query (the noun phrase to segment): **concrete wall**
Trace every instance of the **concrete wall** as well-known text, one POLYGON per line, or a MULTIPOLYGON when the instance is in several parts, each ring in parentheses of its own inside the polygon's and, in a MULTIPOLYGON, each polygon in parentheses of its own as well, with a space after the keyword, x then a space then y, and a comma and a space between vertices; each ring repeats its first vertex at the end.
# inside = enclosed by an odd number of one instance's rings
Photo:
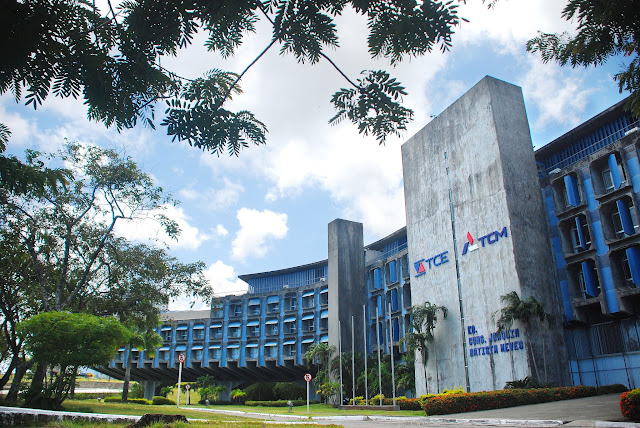
MULTIPOLYGON (((449 317, 439 319, 425 377, 419 360, 416 369, 417 393, 434 392, 461 385, 472 391, 501 389, 507 381, 531 375, 533 369, 528 352, 529 346, 538 351, 539 341, 524 333, 523 325, 516 325, 518 337, 506 338, 490 343, 491 333, 496 332, 497 311, 501 308, 500 296, 515 290, 523 298, 534 295, 550 309, 556 306, 548 236, 524 104, 520 88, 490 77, 486 77, 465 94, 402 146, 409 255, 409 263, 415 267, 412 276, 412 301, 415 306, 427 301, 448 308, 449 317), (416 276, 420 260, 426 273, 416 276), (478 248, 469 247, 468 233, 478 248), (504 345, 513 341, 513 349, 504 345)), ((558 361, 557 354, 565 351, 562 336, 556 333, 546 344, 546 353, 558 361)), ((556 370, 550 380, 564 384, 569 367, 556 370)))
MULTIPOLYGON (((363 225, 359 223, 338 219, 330 223, 328 227, 328 257, 329 345, 339 349, 339 321, 341 321, 342 350, 351 352, 351 316, 355 316, 355 338, 363 338, 362 323, 362 309, 367 297, 364 270, 364 254, 363 225)), ((356 350, 363 351, 363 345, 362 340, 356 340, 356 350)))

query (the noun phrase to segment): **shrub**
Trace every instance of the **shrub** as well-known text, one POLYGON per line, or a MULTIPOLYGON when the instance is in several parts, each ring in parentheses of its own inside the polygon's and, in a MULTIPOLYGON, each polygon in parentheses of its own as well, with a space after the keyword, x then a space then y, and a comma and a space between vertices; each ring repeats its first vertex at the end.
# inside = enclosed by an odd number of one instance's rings
POLYGON ((597 387, 597 395, 601 395, 627 392, 628 388, 624 385, 620 384, 610 384, 612 385, 608 385, 597 387))
POLYGON ((631 391, 625 392, 621 395, 620 404, 620 408, 623 416, 632 420, 636 421, 640 421, 640 389, 635 389, 631 391))
POLYGON ((425 399, 424 410, 428 415, 447 414, 476 411, 503 408, 529 404, 540 403, 592 396, 596 395, 596 387, 579 386, 575 387, 546 388, 542 389, 514 389, 482 392, 466 394, 440 395, 425 399))
POLYGON ((261 400, 268 401, 274 401, 275 397, 273 393, 273 389, 276 383, 270 382, 259 382, 249 386, 243 390, 246 394, 245 400, 250 401, 257 401, 261 400))
POLYGON ((423 406, 421 402, 418 398, 414 398, 398 397, 396 399, 396 403, 400 408, 402 410, 422 410, 423 406))
POLYGON ((443 391, 441 395, 451 395, 460 394, 464 394, 467 392, 461 387, 463 386, 458 386, 460 387, 449 389, 443 389, 443 391))
POLYGON ((141 384, 137 383, 133 383, 129 390, 129 397, 134 399, 143 398, 144 398, 144 388, 141 384))
POLYGON ((152 404, 155 405, 176 405, 176 401, 160 396, 155 396, 153 397, 152 398, 152 404))
POLYGON ((77 400, 95 400, 99 398, 104 399, 108 397, 119 397, 121 393, 115 392, 113 393, 75 393, 73 398, 77 400))
POLYGON ((527 376, 523 379, 515 380, 506 382, 504 389, 529 389, 538 387, 538 383, 531 376, 527 376))
POLYGON ((132 403, 146 405, 151 405, 152 403, 152 401, 144 399, 145 398, 132 398, 127 400, 128 403, 132 403))
POLYGON ((302 399, 306 397, 306 388, 294 382, 277 382, 273 388, 273 394, 276 400, 293 400, 302 399))
POLYGON ((103 401, 106 403, 121 402, 122 399, 121 396, 111 396, 109 397, 105 397, 103 401))
MULTIPOLYGON (((251 406, 280 407, 288 407, 288 400, 270 400, 268 401, 246 401, 244 405, 251 406)), ((306 400, 291 400, 294 406, 306 406, 306 400)), ((316 404, 320 402, 316 400, 312 400, 314 401, 310 401, 310 404, 316 404)))

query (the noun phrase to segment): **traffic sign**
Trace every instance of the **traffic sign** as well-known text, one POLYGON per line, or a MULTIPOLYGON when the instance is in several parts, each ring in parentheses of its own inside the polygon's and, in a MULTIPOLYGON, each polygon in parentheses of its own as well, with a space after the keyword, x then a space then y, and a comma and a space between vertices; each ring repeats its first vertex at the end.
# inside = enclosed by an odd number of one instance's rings
POLYGON ((185 384, 185 389, 188 390, 192 389, 191 388, 191 387, 188 383, 186 386, 185 384))
POLYGON ((304 379, 306 382, 310 382, 312 379, 312 375, 308 373, 304 375, 304 379))
POLYGON ((178 356, 178 360, 180 363, 184 363, 186 359, 186 358, 185 354, 181 353, 178 356))

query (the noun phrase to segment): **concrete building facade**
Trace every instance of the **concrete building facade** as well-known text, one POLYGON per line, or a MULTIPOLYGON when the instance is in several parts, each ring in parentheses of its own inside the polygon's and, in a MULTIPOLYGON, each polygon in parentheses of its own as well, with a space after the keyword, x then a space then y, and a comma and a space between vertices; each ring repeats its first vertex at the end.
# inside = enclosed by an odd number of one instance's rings
MULTIPOLYGON (((533 153, 522 91, 516 86, 487 76, 402 146, 407 226, 372 244, 363 245, 363 224, 338 219, 328 225, 328 259, 300 266, 240 276, 249 286, 248 294, 215 299, 210 311, 169 313, 158 330, 166 342, 153 359, 133 349, 132 379, 147 382, 149 396, 159 385, 176 383, 179 353, 187 355, 182 379, 189 381, 210 373, 230 389, 260 380, 301 380, 308 368, 303 356, 310 344, 324 342, 350 352, 352 322, 357 350, 392 352, 396 362, 406 350, 402 340, 411 327, 411 307, 427 302, 448 308, 448 316, 439 318, 425 374, 421 361, 416 362, 416 393, 421 394, 461 386, 470 391, 501 389, 506 382, 530 376, 560 385, 623 383, 630 387, 640 387, 640 211, 640 176, 638 122, 618 104, 533 153), (515 322, 509 329, 499 332, 496 323, 502 305, 501 296, 514 291, 522 298, 535 297, 556 322, 549 324, 515 322)), ((102 371, 116 377, 123 376, 128 351, 124 350, 102 371)))

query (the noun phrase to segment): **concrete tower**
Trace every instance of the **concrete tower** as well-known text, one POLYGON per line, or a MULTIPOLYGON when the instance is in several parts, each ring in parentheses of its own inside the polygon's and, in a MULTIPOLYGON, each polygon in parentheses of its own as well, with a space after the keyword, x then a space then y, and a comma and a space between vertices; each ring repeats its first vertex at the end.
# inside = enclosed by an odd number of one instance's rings
POLYGON ((417 394, 431 393, 462 385, 472 391, 502 389, 505 382, 531 375, 545 381, 566 384, 568 377, 566 350, 561 328, 557 290, 545 216, 523 97, 520 87, 487 76, 455 102, 402 146, 409 257, 409 264, 413 266, 411 283, 413 305, 427 302, 447 307, 449 315, 445 320, 440 314, 427 367, 426 383, 421 361, 416 362, 417 394), (535 327, 528 331, 518 321, 504 334, 497 336, 496 322, 502 305, 501 296, 515 290, 522 299, 533 296, 545 305, 545 309, 556 317, 555 327, 548 331, 535 327))

